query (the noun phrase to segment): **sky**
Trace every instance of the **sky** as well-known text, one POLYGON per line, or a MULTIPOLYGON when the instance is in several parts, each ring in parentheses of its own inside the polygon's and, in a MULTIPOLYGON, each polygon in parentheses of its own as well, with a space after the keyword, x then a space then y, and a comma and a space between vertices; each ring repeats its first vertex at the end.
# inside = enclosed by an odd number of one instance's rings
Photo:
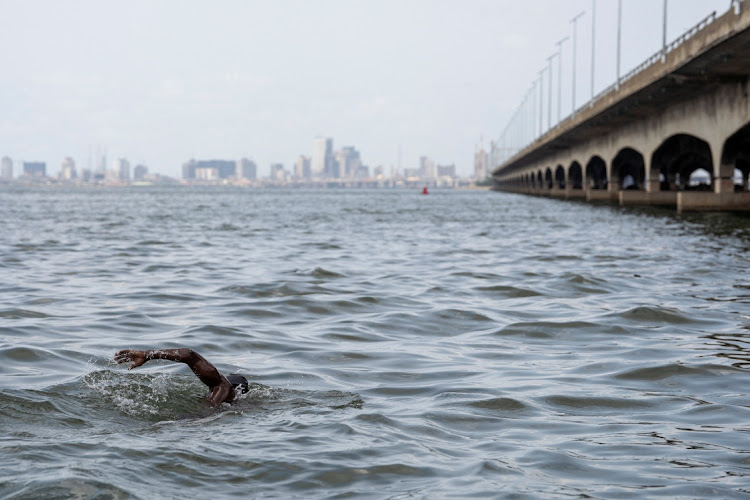
MULTIPOLYGON (((471 175, 475 148, 496 140, 562 38, 561 74, 554 58, 552 88, 561 92, 562 115, 570 113, 573 97, 573 16, 585 12, 576 23, 576 99, 579 106, 591 97, 592 7, 595 1, 594 92, 604 89, 616 79, 618 0, 215 0, 130 0, 126 2, 93 0, 0 0, 0 155, 19 161, 46 161, 48 174, 56 175, 64 157, 73 157, 78 168, 97 167, 99 155, 106 153, 108 169, 117 157, 148 166, 150 171, 179 178, 182 164, 190 159, 254 159, 260 176, 268 176, 271 163, 283 163, 290 171, 299 155, 311 155, 314 137, 333 137, 335 149, 349 145, 358 148, 364 165, 418 167, 420 156, 428 156, 440 165, 455 164, 459 175, 471 175)), ((622 75, 662 48, 664 0, 621 0, 621 71, 622 75)), ((723 15, 730 7, 730 0, 668 0, 666 39, 675 39, 713 11, 723 15)))

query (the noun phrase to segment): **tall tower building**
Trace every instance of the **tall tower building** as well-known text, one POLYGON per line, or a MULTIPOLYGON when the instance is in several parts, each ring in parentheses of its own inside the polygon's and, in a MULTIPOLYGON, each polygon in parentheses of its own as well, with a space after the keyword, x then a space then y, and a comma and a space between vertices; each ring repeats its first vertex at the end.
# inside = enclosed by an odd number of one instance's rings
POLYGON ((197 164, 196 160, 192 159, 182 165, 182 178, 186 180, 192 179, 196 179, 196 172, 197 164))
POLYGON ((66 180, 72 180, 77 178, 77 174, 74 160, 70 157, 67 157, 62 161, 60 173, 60 178, 66 180))
POLYGON ((313 146, 312 165, 312 173, 313 177, 335 177, 336 175, 335 160, 333 152, 333 140, 330 138, 315 138, 313 146))
POLYGON ((252 161, 246 158, 242 158, 236 162, 236 168, 235 177, 238 179, 249 179, 254 180, 257 176, 257 168, 256 164, 252 161))
POLYGON ((3 180, 8 180, 13 178, 13 162, 11 158, 6 156, 1 159, 0 165, 0 178, 5 179, 3 180))
POLYGON ((23 162, 23 175, 26 177, 46 177, 46 162, 23 162))
POLYGON ((437 176, 437 171, 436 166, 434 161, 428 157, 422 156, 420 159, 420 176, 427 180, 434 180, 437 176))
POLYGON ((114 161, 113 168, 114 172, 114 178, 121 181, 130 181, 130 165, 127 159, 123 158, 119 159, 114 161))
POLYGON ((133 176, 134 180, 139 181, 140 181, 144 180, 148 173, 148 168, 145 166, 141 164, 134 166, 133 176))
POLYGON ((311 158, 307 156, 300 155, 297 160, 295 164, 294 176, 298 179, 311 179, 311 158))
POLYGON ((344 147, 336 152, 335 158, 337 162, 339 171, 339 176, 343 178, 352 178, 357 175, 361 167, 360 153, 353 147, 344 147))
POLYGON ((488 175, 488 153, 484 149, 482 145, 481 145, 476 148, 474 159, 474 179, 477 181, 482 181, 486 179, 488 175))
POLYGON ((286 172, 282 163, 273 163, 270 167, 270 178, 275 181, 282 181, 286 180, 286 172))

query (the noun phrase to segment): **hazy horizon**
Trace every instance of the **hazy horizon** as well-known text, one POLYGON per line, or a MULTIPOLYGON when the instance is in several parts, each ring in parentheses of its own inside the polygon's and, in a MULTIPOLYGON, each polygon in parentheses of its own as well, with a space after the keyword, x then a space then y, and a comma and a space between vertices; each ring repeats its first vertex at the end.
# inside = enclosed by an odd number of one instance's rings
MULTIPOLYGON (((416 167, 420 156, 428 156, 441 165, 455 163, 460 176, 472 173, 473 152, 483 136, 485 149, 499 134, 562 37, 572 36, 571 18, 585 10, 577 25, 577 104, 583 104, 591 95, 591 0, 543 0, 520 2, 477 0, 462 3, 438 0, 344 2, 339 0, 259 2, 226 1, 215 4, 170 1, 115 4, 86 0, 61 3, 8 1, 0 3, 5 25, 0 32, 0 63, 6 75, 1 85, 0 154, 16 161, 45 161, 50 174, 56 173, 64 157, 72 157, 81 169, 97 151, 106 151, 108 166, 120 156, 148 166, 150 171, 179 178, 182 163, 192 158, 254 159, 262 176, 275 161, 290 169, 299 154, 310 155, 315 136, 333 137, 335 147, 356 146, 365 165, 416 167)), ((662 47, 662 2, 629 0, 622 5, 622 74, 662 47)), ((613 0, 596 1, 596 68, 594 92, 603 89, 615 79, 617 1, 613 0)), ((670 42, 714 10, 720 15, 730 7, 727 0, 683 0, 669 3, 667 37, 670 42)), ((562 111, 566 115, 571 109, 571 40, 563 44, 562 111)), ((553 66, 553 86, 557 87, 557 68, 553 66)))

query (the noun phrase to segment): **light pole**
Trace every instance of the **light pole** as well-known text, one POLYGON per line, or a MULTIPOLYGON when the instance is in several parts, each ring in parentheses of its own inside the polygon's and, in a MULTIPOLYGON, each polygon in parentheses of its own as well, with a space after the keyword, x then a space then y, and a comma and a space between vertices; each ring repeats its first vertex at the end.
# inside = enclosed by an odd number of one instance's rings
POLYGON ((596 0, 592 0, 592 12, 591 16, 592 20, 591 48, 591 99, 593 100, 594 95, 595 81, 595 71, 594 73, 595 65, 595 42, 596 6, 596 0))
POLYGON ((531 102, 530 111, 531 111, 529 123, 530 127, 530 133, 529 142, 532 142, 536 135, 538 130, 537 117, 537 106, 538 102, 537 98, 538 86, 538 81, 535 80, 532 87, 531 102))
POLYGON ((619 91, 620 83, 620 69, 621 47, 621 26, 622 0, 618 0, 618 10, 617 33, 617 48, 616 71, 616 87, 619 91))
POLYGON ((548 118, 548 129, 552 129, 552 105, 551 101, 552 97, 552 60, 559 54, 555 53, 547 58, 548 64, 548 118))
POLYGON ((666 58, 667 46, 667 0, 663 0, 663 34, 662 39, 663 43, 662 54, 662 62, 664 62, 666 58))
POLYGON ((558 97, 558 124, 561 120, 561 108, 562 96, 561 92, 562 72, 562 44, 570 38, 567 36, 555 43, 558 48, 558 97))
POLYGON ((539 136, 541 136, 543 132, 543 99, 544 95, 543 88, 543 75, 546 68, 539 71, 539 95, 540 99, 539 104, 540 108, 539 109, 540 114, 539 115, 539 136))
POLYGON ((585 11, 580 13, 573 18, 569 21, 573 24, 573 59, 572 92, 572 115, 575 115, 576 109, 576 50, 577 20, 586 13, 585 11))

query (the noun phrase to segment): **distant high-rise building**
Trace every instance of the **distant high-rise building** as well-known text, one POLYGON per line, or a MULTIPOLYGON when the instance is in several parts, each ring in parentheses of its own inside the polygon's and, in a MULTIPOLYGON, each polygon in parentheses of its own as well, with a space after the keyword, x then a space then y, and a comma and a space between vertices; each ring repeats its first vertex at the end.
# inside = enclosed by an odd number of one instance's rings
POLYGON ((217 178, 226 179, 236 176, 237 166, 236 161, 226 160, 203 160, 197 161, 192 159, 182 165, 182 179, 197 179, 206 180, 207 170, 202 173, 202 178, 197 175, 197 169, 215 169, 217 178))
POLYGON ((105 178, 107 169, 107 161, 106 152, 101 154, 99 160, 99 164, 93 178, 102 180, 105 178))
POLYGON ((130 165, 128 160, 124 158, 120 158, 113 162, 113 179, 121 181, 130 181, 130 165))
POLYGON ((333 151, 333 139, 329 138, 314 138, 312 161, 312 175, 315 177, 328 177, 333 178, 338 177, 337 166, 333 151))
POLYGON ((23 175, 26 177, 46 177, 46 162, 23 162, 23 175))
POLYGON ((443 165, 445 166, 437 165, 437 177, 446 177, 455 178, 456 174, 455 163, 450 165, 443 165))
POLYGON ((195 179, 209 181, 214 181, 220 179, 220 173, 217 167, 211 167, 199 166, 195 168, 195 179))
POLYGON ((72 180, 77 178, 77 174, 74 160, 70 157, 66 157, 61 163, 60 178, 66 180, 72 180))
POLYGON ((417 168, 405 168, 403 169, 404 173, 404 177, 411 180, 420 178, 420 170, 417 168))
POLYGON ((295 164, 294 176, 298 179, 311 179, 311 158, 308 156, 300 155, 297 160, 295 164))
POLYGON ((437 171, 436 166, 434 161, 428 157, 422 156, 420 159, 420 176, 427 180, 434 180, 437 176, 437 171))
POLYGON ((273 163, 270 167, 270 179, 277 181, 284 181, 286 177, 286 172, 282 163, 273 163))
POLYGON ((362 165, 359 152, 353 147, 347 146, 336 152, 335 157, 338 167, 339 176, 345 178, 353 178, 358 176, 360 169, 362 165))
POLYGON ((196 179, 196 170, 197 162, 193 159, 192 159, 182 165, 182 178, 186 180, 192 179, 196 179))
POLYGON ((236 162, 236 168, 235 177, 239 179, 249 179, 254 180, 257 176, 257 168, 256 164, 252 161, 246 158, 242 158, 236 162))
POLYGON ((475 152, 474 159, 474 179, 477 181, 482 181, 486 179, 488 175, 488 166, 489 158, 488 153, 484 150, 482 146, 479 146, 475 152))
POLYGON ((6 156, 2 158, 0 165, 0 178, 7 180, 13 178, 13 162, 11 158, 6 156))
POLYGON ((141 164, 134 166, 133 175, 133 179, 137 181, 142 181, 147 176, 148 172, 148 168, 145 166, 141 164))

